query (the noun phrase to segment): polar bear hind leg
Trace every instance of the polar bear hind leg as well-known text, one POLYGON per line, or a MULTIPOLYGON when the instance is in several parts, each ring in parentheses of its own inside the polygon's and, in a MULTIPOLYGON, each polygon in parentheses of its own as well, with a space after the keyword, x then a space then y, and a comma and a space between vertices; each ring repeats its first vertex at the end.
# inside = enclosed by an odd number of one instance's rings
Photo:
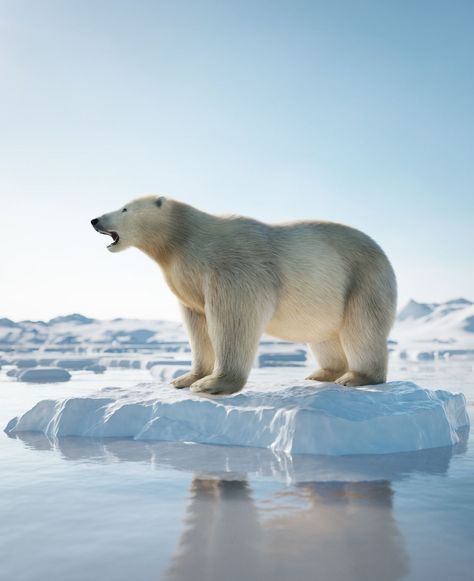
POLYGON ((310 347, 321 367, 305 379, 323 382, 333 382, 347 371, 348 367, 347 360, 338 336, 332 338, 323 342, 311 343, 310 347))
POLYGON ((338 384, 353 387, 358 386, 380 384, 386 381, 388 359, 387 340, 388 334, 393 322, 395 311, 396 300, 394 287, 387 285, 382 290, 374 283, 370 288, 366 288, 360 292, 353 292, 347 301, 343 324, 339 333, 340 341, 348 362, 348 370, 334 381, 338 384))

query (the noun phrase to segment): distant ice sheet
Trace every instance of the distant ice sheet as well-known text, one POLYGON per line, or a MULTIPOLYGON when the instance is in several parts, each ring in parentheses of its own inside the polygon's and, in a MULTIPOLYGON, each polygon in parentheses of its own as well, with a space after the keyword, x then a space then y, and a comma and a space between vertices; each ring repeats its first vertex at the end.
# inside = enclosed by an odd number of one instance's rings
POLYGON ((331 455, 380 454, 412 451, 454 445, 460 440, 456 431, 468 424, 464 395, 440 390, 431 391, 409 382, 396 382, 368 388, 350 389, 328 384, 318 387, 312 382, 302 382, 297 385, 282 385, 261 388, 251 387, 236 395, 217 398, 203 398, 184 390, 176 390, 166 384, 141 384, 132 390, 106 388, 94 396, 42 401, 21 416, 10 421, 6 428, 7 433, 40 432, 51 438, 67 436, 132 438, 136 440, 151 440, 268 448, 276 452, 331 455))

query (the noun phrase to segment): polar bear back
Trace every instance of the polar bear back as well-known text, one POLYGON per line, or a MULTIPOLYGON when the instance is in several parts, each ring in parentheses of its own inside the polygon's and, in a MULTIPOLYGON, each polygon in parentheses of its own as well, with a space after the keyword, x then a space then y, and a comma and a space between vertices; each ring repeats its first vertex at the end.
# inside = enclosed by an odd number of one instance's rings
POLYGON ((394 273, 387 258, 379 246, 369 237, 360 231, 337 223, 308 221, 291 223, 273 227, 273 237, 280 270, 281 287, 277 310, 267 329, 270 334, 294 341, 313 341, 322 340, 334 333, 341 326, 348 297, 358 288, 373 285, 375 294, 387 293, 394 296, 396 286, 394 273), (315 328, 318 332, 315 338, 315 328))

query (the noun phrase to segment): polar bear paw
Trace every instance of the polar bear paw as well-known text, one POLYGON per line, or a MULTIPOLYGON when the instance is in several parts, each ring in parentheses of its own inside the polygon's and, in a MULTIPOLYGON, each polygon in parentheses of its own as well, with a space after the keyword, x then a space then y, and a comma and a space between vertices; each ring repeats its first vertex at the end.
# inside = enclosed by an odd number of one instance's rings
POLYGON ((342 375, 342 376, 335 380, 335 383, 341 385, 349 387, 355 387, 359 386, 372 385, 382 383, 384 382, 375 380, 364 374, 356 371, 348 371, 342 375))
POLYGON ((192 372, 180 376, 171 381, 171 383, 175 388, 180 389, 184 388, 189 387, 198 380, 203 377, 203 375, 192 372))
POLYGON ((232 376, 212 374, 193 383, 190 388, 192 392, 204 395, 227 395, 235 393, 241 390, 245 384, 246 379, 237 378, 232 376))
POLYGON ((345 370, 343 369, 335 370, 333 369, 324 368, 317 370, 312 374, 305 379, 312 380, 322 382, 333 382, 343 374, 345 370))

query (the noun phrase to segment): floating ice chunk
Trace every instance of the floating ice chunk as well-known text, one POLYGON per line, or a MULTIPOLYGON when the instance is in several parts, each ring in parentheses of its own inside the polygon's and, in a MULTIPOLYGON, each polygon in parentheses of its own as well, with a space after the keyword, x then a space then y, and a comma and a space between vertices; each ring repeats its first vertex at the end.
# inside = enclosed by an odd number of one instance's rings
POLYGON ((170 382, 174 379, 189 372, 191 367, 175 367, 167 366, 155 365, 150 368, 150 374, 155 378, 162 382, 170 382))
POLYGON ((306 365, 306 350, 298 348, 292 347, 285 350, 270 350, 262 348, 262 352, 258 355, 258 367, 300 367, 306 365))
POLYGON ((296 386, 281 385, 273 388, 250 388, 236 395, 217 398, 203 398, 184 390, 175 390, 166 384, 142 385, 127 393, 110 391, 96 396, 41 402, 21 416, 10 421, 5 431, 12 434, 28 431, 41 432, 51 438, 66 436, 111 437, 126 437, 135 439, 257 447, 290 454, 350 455, 355 454, 382 454, 412 451, 454 445, 459 441, 458 430, 469 423, 463 395, 440 390, 432 391, 408 382, 396 382, 368 388, 350 389, 328 384, 318 387, 312 382, 303 382, 296 386))
POLYGON ((28 369, 36 367, 38 365, 38 361, 35 359, 19 359, 15 361, 16 366, 20 369, 28 369))
POLYGON ((65 369, 50 367, 45 368, 39 368, 27 369, 16 374, 18 381, 33 383, 49 383, 69 381, 71 377, 70 373, 65 369))
POLYGON ((430 361, 435 359, 435 353, 431 351, 421 351, 419 352, 415 352, 413 356, 415 360, 420 361, 430 361))
POLYGON ((75 358, 73 359, 60 359, 56 361, 56 366, 64 369, 71 370, 83 370, 94 365, 98 364, 98 360, 95 358, 75 358))
POLYGON ((104 373, 107 369, 108 368, 104 365, 99 364, 95 364, 85 368, 87 371, 91 371, 95 373, 96 374, 100 374, 104 373))

